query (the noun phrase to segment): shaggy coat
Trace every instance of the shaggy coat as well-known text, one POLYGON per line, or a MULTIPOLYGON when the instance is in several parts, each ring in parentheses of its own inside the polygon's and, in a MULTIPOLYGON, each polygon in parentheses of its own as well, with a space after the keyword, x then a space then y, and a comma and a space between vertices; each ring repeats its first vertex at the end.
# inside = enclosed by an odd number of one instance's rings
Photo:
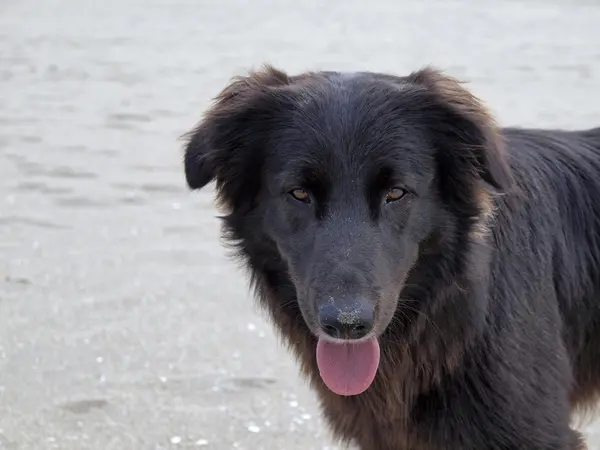
POLYGON ((499 128, 481 103, 457 81, 430 67, 402 77, 373 73, 316 72, 290 76, 270 66, 236 79, 222 91, 200 124, 186 136, 185 171, 189 187, 196 190, 215 180, 225 236, 248 267, 260 302, 299 362, 302 371, 319 397, 324 416, 337 439, 357 445, 361 450, 573 450, 586 448, 581 436, 569 427, 574 413, 592 407, 600 388, 600 130, 574 131, 499 128), (344 396, 333 393, 322 380, 316 358, 317 341, 325 337, 317 312, 325 297, 334 302, 343 297, 359 298, 375 315, 370 335, 381 347, 380 365, 372 385, 360 395, 344 396))

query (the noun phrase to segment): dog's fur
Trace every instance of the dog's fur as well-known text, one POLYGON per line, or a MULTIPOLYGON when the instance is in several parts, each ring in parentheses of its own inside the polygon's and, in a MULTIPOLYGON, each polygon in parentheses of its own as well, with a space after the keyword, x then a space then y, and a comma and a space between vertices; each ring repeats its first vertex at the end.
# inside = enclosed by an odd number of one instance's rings
POLYGON ((355 443, 363 450, 431 450, 435 449, 572 450, 586 448, 582 438, 569 427, 574 413, 592 406, 600 389, 600 130, 571 131, 498 128, 482 104, 455 80, 430 67, 404 77, 372 73, 315 72, 292 76, 268 67, 235 80, 223 91, 200 124, 186 136, 185 169, 189 187, 197 190, 215 179, 219 203, 225 209, 224 232, 250 270, 259 299, 300 362, 302 371, 318 394, 325 417, 337 439, 355 443), (381 363, 373 385, 362 394, 350 397, 334 395, 321 380, 314 353, 320 332, 314 314, 320 298, 340 295, 365 297, 376 310, 375 331, 381 346, 381 363), (399 201, 387 204, 381 201, 388 189, 399 185, 408 193, 399 201), (311 194, 312 204, 299 203, 287 193, 299 185, 311 194))

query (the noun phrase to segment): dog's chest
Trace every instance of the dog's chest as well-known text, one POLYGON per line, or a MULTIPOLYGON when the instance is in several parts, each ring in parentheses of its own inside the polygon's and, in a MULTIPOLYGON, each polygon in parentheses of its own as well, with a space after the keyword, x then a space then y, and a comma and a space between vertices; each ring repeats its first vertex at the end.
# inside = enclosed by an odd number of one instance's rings
POLYGON ((341 397, 329 392, 325 386, 317 388, 325 419, 329 425, 336 438, 348 442, 355 442, 360 450, 435 450, 429 444, 425 442, 417 435, 416 430, 409 420, 409 404, 402 392, 392 390, 384 395, 374 385, 370 391, 355 397, 341 397))

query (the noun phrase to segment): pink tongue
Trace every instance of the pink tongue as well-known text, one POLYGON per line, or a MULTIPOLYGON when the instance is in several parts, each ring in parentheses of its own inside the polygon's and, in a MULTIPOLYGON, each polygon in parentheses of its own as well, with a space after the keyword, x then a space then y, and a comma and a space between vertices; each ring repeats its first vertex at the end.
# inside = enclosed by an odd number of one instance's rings
POLYGON ((339 395, 349 396, 361 394, 371 385, 377 372, 380 356, 380 349, 377 339, 373 339, 356 343, 336 344, 320 339, 317 345, 317 362, 322 379, 329 389, 339 395))

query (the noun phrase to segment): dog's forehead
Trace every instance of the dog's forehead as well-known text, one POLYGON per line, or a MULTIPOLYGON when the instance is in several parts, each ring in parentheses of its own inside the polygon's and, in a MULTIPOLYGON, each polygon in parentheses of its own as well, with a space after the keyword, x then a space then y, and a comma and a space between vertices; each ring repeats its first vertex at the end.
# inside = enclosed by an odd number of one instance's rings
POLYGON ((306 132, 312 131, 331 138, 337 137, 338 141, 349 139, 375 140, 384 139, 395 132, 405 123, 411 114, 411 97, 404 94, 410 87, 399 78, 366 72, 323 72, 321 77, 316 77, 313 82, 304 84, 296 93, 291 110, 295 117, 295 123, 306 132))
POLYGON ((278 131, 275 141, 276 156, 286 168, 312 167, 325 168, 332 171, 363 171, 375 166, 395 166, 410 171, 417 171, 422 168, 423 162, 418 160, 424 155, 425 148, 423 134, 398 111, 398 106, 392 97, 395 87, 390 85, 388 81, 375 79, 373 74, 360 72, 323 72, 325 78, 315 85, 308 85, 299 102, 291 111, 293 119, 278 131))
POLYGON ((285 183, 291 180, 315 177, 331 180, 348 178, 361 182, 382 170, 392 170, 396 177, 415 182, 419 180, 429 178, 434 171, 433 159, 425 152, 419 152, 410 147, 405 147, 401 144, 389 142, 389 145, 373 146, 363 145, 359 143, 344 142, 340 143, 329 140, 309 139, 305 137, 302 141, 297 141, 290 146, 280 147, 276 146, 276 158, 269 158, 267 173, 285 183))

